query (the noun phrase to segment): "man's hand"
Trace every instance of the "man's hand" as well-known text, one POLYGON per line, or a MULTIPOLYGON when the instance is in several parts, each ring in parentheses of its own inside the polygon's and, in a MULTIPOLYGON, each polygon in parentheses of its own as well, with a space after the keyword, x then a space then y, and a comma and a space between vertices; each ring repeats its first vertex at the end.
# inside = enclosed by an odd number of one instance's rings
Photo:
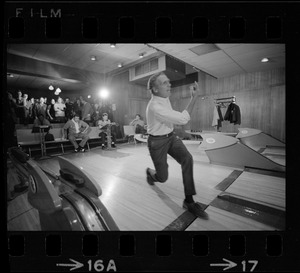
POLYGON ((199 86, 197 82, 195 80, 194 85, 191 85, 190 88, 191 98, 195 97, 195 96, 199 95, 199 86))

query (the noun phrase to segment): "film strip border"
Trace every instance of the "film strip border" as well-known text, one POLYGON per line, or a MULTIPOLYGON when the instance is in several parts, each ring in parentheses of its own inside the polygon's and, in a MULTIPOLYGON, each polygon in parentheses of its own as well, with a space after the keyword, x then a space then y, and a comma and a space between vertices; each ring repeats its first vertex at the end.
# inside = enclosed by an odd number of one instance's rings
MULTIPOLYGON (((218 42, 239 43, 286 43, 288 52, 296 53, 287 56, 290 69, 299 55, 300 25, 299 4, 294 2, 247 3, 200 3, 186 2, 174 3, 160 2, 98 2, 77 3, 73 1, 69 3, 49 2, 14 2, 6 3, 4 9, 5 18, 4 35, 5 43, 75 43, 116 42, 122 43, 145 42, 167 43, 172 42, 189 43, 193 42, 210 43, 218 42)), ((188 271, 294 271, 300 268, 299 250, 300 246, 299 231, 295 230, 297 211, 288 196, 287 203, 287 232, 242 232, 238 231, 218 232, 116 232, 95 233, 59 232, 9 232, 7 237, 10 271, 143 271, 147 270, 188 271)), ((294 186, 289 185, 287 194, 296 192, 294 186)), ((293 162, 290 169, 298 168, 293 162)), ((292 79, 287 75, 288 82, 292 79)), ((297 76, 295 82, 300 81, 297 76)))
POLYGON ((92 43, 96 41, 123 42, 165 42, 178 41, 182 43, 191 42, 231 42, 235 43, 256 41, 273 43, 299 39, 300 32, 299 28, 298 3, 277 2, 263 3, 240 2, 236 4, 219 2, 214 4, 190 2, 113 2, 108 3, 90 2, 84 4, 71 1, 73 3, 59 3, 55 2, 41 3, 32 2, 28 3, 13 2, 5 5, 5 36, 8 42, 78 42, 92 43))
POLYGON ((242 232, 193 232, 183 233, 177 232, 173 233, 161 232, 144 232, 74 233, 43 232, 39 233, 28 232, 23 234, 14 232, 8 238, 11 271, 68 271, 72 270, 85 271, 142 271, 146 270, 157 271, 199 271, 224 270, 234 268, 240 272, 253 271, 292 271, 299 267, 300 263, 296 253, 292 253, 292 249, 299 249, 299 241, 295 240, 295 234, 285 234, 277 232, 251 232, 246 234, 242 232))

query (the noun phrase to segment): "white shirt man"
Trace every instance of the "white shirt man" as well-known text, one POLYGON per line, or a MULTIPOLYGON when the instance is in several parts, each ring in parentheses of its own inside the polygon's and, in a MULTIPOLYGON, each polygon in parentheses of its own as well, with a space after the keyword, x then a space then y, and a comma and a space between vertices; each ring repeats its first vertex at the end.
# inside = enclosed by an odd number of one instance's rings
POLYGON ((148 140, 148 146, 151 158, 155 167, 155 170, 147 168, 146 172, 148 185, 154 185, 154 182, 165 182, 168 177, 168 171, 167 156, 168 154, 174 158, 177 162, 181 164, 185 198, 182 206, 196 216, 207 219, 208 217, 207 213, 202 209, 201 205, 193 200, 193 195, 196 194, 193 175, 193 159, 180 138, 173 133, 174 124, 184 125, 190 120, 190 116, 196 102, 199 91, 198 85, 195 81, 195 88, 191 92, 191 99, 185 110, 181 112, 173 110, 169 98, 171 94, 171 86, 170 81, 164 73, 160 72, 150 76, 148 83, 148 88, 152 93, 152 97, 147 106, 146 113, 146 117, 148 126, 147 129, 149 135, 148 140))

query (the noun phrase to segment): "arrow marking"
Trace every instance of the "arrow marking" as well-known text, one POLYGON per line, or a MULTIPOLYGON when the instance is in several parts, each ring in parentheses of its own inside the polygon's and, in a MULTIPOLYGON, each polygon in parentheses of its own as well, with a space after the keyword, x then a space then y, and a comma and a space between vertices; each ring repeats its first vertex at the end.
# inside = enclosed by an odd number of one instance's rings
POLYGON ((238 265, 237 264, 231 261, 224 258, 223 257, 223 261, 225 261, 228 263, 220 264, 222 263, 218 264, 210 264, 210 266, 224 266, 227 268, 223 268, 223 271, 234 267, 238 265))
POLYGON ((70 267, 70 271, 77 269, 84 266, 83 265, 83 264, 79 262, 72 259, 68 259, 72 262, 74 263, 70 264, 59 263, 55 265, 59 266, 72 267, 71 269, 70 267))

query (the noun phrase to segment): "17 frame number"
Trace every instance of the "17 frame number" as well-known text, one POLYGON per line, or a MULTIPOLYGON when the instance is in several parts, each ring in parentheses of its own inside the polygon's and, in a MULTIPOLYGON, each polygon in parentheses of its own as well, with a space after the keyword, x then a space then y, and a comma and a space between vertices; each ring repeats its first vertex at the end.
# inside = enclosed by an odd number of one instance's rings
POLYGON ((252 269, 251 267, 250 272, 253 272, 256 267, 258 263, 258 261, 256 260, 250 260, 246 261, 244 260, 241 262, 243 266, 243 270, 241 271, 245 272, 246 270, 246 262, 250 263, 248 264, 253 264, 252 269))

